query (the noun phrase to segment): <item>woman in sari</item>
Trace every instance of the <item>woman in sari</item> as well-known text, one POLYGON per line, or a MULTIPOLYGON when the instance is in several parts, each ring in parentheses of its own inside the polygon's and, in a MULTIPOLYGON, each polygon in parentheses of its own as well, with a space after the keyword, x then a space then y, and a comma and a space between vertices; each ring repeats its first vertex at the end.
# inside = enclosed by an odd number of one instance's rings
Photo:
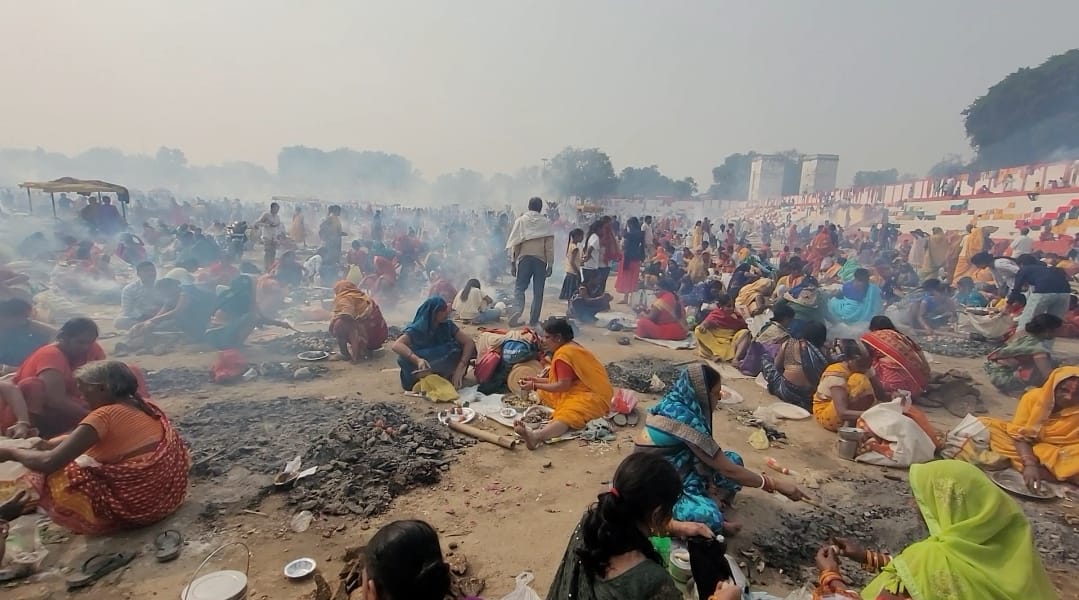
POLYGON ((645 257, 644 240, 644 234, 641 228, 639 221, 636 217, 630 217, 626 223, 627 229, 622 239, 623 248, 622 259, 619 264, 619 269, 615 284, 616 291, 623 294, 622 304, 629 304, 629 294, 637 291, 639 287, 641 264, 645 257))
POLYGON ((785 305, 794 310, 796 316, 791 322, 789 329, 792 336, 800 338, 803 334, 803 329, 809 322, 824 322, 826 315, 826 305, 822 300, 819 294, 819 287, 816 279, 806 275, 796 285, 791 288, 776 302, 776 306, 785 305))
POLYGON ((1054 370, 1042 386, 1025 392, 1016 408, 1016 413, 1010 422, 983 416, 980 421, 990 430, 990 446, 993 451, 1010 459, 1015 469, 1022 473, 1028 485, 1036 490, 1041 481, 1065 482, 1079 485, 1079 367, 1065 366, 1054 370))
POLYGON ((30 482, 39 496, 38 506, 55 522, 75 533, 99 535, 151 525, 172 514, 182 503, 186 495, 190 462, 186 446, 161 410, 141 397, 138 378, 125 364, 117 361, 100 361, 84 365, 74 374, 80 393, 91 409, 69 435, 41 443, 38 450, 0 449, 0 461, 14 460, 32 471, 30 482))
POLYGON ((456 389, 460 388, 469 363, 475 352, 475 342, 449 319, 450 307, 443 298, 436 296, 427 299, 419 306, 412 321, 391 348, 398 356, 397 362, 400 368, 400 379, 403 390, 411 391, 419 379, 418 375, 433 373, 449 380, 456 389))
POLYGON ((781 267, 782 274, 777 281, 772 294, 772 299, 777 300, 781 299, 787 291, 799 285, 802 281, 806 277, 802 270, 806 267, 803 261, 799 256, 794 256, 789 259, 786 264, 786 268, 781 267))
POLYGON ((827 330, 824 324, 819 322, 812 322, 805 327, 803 339, 788 338, 780 347, 774 359, 769 354, 762 357, 761 372, 766 380, 769 393, 783 401, 800 407, 808 411, 812 409, 813 393, 830 361, 823 351, 827 335, 827 330))
POLYGON ((874 316, 870 323, 869 331, 860 337, 868 348, 872 356, 872 367, 884 391, 891 396, 899 390, 907 390, 913 399, 917 399, 924 395, 931 376, 931 368, 918 344, 911 338, 897 330, 891 319, 885 316, 874 316))
POLYGON ((955 281, 964 276, 975 276, 979 269, 971 262, 971 258, 975 255, 991 249, 992 245, 989 235, 998 229, 989 225, 988 227, 971 227, 969 232, 960 242, 956 266, 950 280, 955 281))
POLYGON ((457 295, 457 291, 453 284, 438 271, 431 271, 430 275, 431 285, 428 291, 428 297, 441 297, 448 303, 452 303, 457 295))
POLYGON ((941 269, 947 264, 950 250, 950 244, 947 236, 941 227, 934 227, 926 245, 926 250, 921 264, 915 265, 919 270, 920 279, 939 278, 941 269))
POLYGON ((713 437, 713 418, 722 390, 719 373, 706 364, 696 364, 685 368, 675 384, 649 412, 645 427, 636 440, 636 451, 663 456, 675 467, 682 479, 682 493, 674 506, 673 515, 675 520, 705 524, 714 534, 738 532, 742 525, 726 520, 720 504, 729 505, 736 493, 744 487, 760 488, 769 493, 777 491, 795 501, 805 497, 802 491, 788 479, 776 480, 745 468, 741 457, 733 451, 723 451, 713 437))
POLYGON ((741 289, 746 285, 758 279, 760 274, 751 273, 751 266, 745 262, 735 267, 727 286, 728 293, 732 298, 736 298, 740 293, 741 289))
POLYGON ((908 546, 896 556, 868 550, 854 539, 838 538, 821 548, 815 559, 820 570, 819 585, 813 598, 841 597, 856 600, 916 600, 937 599, 1020 600, 1058 597, 1039 557, 1030 525, 1020 506, 975 466, 955 459, 911 465, 909 479, 914 498, 929 536, 908 546), (839 557, 846 557, 879 574, 859 593, 849 588, 839 570, 839 557))
POLYGON ((881 310, 883 301, 880 287, 870 282, 870 275, 868 269, 860 268, 855 270, 853 280, 843 284, 841 295, 830 299, 828 303, 828 311, 835 321, 847 324, 854 324, 867 322, 881 310))
MULTIPOLYGON (((664 566, 664 559, 651 544, 647 532, 655 531, 671 537, 712 537, 711 530, 702 524, 678 521, 672 517, 674 506, 680 495, 681 483, 678 472, 660 456, 634 452, 622 460, 612 478, 609 490, 602 493, 581 519, 571 536, 561 563, 548 592, 547 600, 681 600, 684 596, 664 566)), ((721 584, 719 591, 734 589, 733 593, 725 591, 716 600, 737 600, 742 594, 735 586, 721 584)))
POLYGON ((660 280, 656 299, 652 304, 647 313, 640 314, 636 326, 636 335, 643 338, 666 340, 684 340, 688 334, 685 324, 685 311, 679 298, 675 293, 676 286, 674 282, 665 278, 660 280))
POLYGON ((532 430, 521 420, 515 421, 514 430, 523 439, 530 450, 534 450, 546 441, 564 434, 572 429, 581 429, 591 420, 604 416, 609 412, 614 390, 603 365, 593 353, 574 341, 573 329, 565 319, 551 318, 543 324, 544 335, 541 339, 541 345, 545 351, 553 353, 548 377, 525 377, 518 382, 523 389, 536 392, 540 402, 554 410, 549 423, 540 429, 532 430))
POLYGON ((751 318, 764 312, 767 307, 767 298, 772 288, 772 280, 768 277, 761 276, 758 271, 756 279, 747 283, 741 287, 736 296, 735 305, 736 310, 746 318, 751 318))
POLYGON ((258 277, 256 281, 256 293, 259 303, 260 311, 266 314, 273 314, 285 307, 284 301, 289 289, 297 287, 302 283, 305 274, 303 265, 297 260, 295 250, 288 250, 277 259, 266 273, 258 277))
POLYGON ((205 331, 205 341, 218 350, 242 347, 256 326, 270 325, 295 331, 294 327, 287 322, 271 319, 265 316, 259 308, 253 277, 247 275, 239 275, 219 297, 214 310, 210 328, 205 331))
POLYGON ((356 364, 362 359, 369 358, 372 351, 381 347, 388 337, 388 327, 378 304, 354 284, 348 281, 339 281, 334 287, 334 296, 333 315, 330 322, 329 331, 337 340, 342 357, 356 364))
POLYGON ((1018 334, 1013 336, 1006 345, 990 353, 985 363, 985 370, 994 386, 1006 393, 1021 391, 1026 388, 1041 386, 1055 367, 1050 352, 1051 341, 1064 322, 1060 318, 1050 314, 1046 313, 1035 316, 1025 327, 1026 335, 1018 334))
POLYGON ((810 266, 812 274, 821 271, 821 263, 825 258, 833 256, 837 250, 831 234, 824 226, 820 226, 816 235, 806 249, 806 263, 810 266))
POLYGON ((43 438, 70 432, 87 414, 86 403, 79 392, 74 376, 75 370, 89 362, 105 359, 105 352, 97 343, 99 331, 95 322, 86 318, 76 318, 68 321, 59 329, 56 342, 43 346, 34 352, 21 364, 12 381, 19 389, 25 399, 32 426, 40 431, 43 438))
POLYGON ((694 336, 697 342, 699 355, 704 358, 720 361, 740 360, 752 339, 744 318, 735 311, 731 297, 725 293, 719 293, 716 302, 716 306, 694 330, 694 336))
POLYGON ((304 219, 302 212, 302 207, 297 206, 293 215, 289 229, 289 238, 298 246, 305 248, 307 247, 306 242, 307 232, 304 219))

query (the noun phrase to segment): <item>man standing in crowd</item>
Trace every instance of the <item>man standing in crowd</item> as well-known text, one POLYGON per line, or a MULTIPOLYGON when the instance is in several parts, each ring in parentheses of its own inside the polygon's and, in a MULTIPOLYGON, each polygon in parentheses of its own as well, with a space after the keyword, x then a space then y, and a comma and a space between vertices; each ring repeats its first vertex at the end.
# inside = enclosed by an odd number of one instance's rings
POLYGON ((269 212, 264 213, 260 218, 256 224, 261 227, 261 237, 264 247, 264 271, 269 271, 276 259, 276 252, 278 240, 281 229, 281 220, 279 215, 280 205, 276 202, 272 202, 269 208, 269 212))
POLYGON ((1033 250, 1033 240, 1030 236, 1030 229, 1025 227, 1019 230, 1020 235, 1013 240, 1010 245, 1011 252, 1010 256, 1016 258, 1025 254, 1031 254, 1033 250))
POLYGON ((541 212, 543 208, 543 201, 538 197, 532 197, 528 203, 528 210, 514 221, 506 243, 506 249, 511 251, 511 274, 516 278, 515 289, 516 312, 509 320, 510 327, 518 327, 524 311, 525 294, 530 282, 533 288, 533 298, 530 315, 529 326, 538 327, 542 307, 545 279, 551 275, 554 256, 554 237, 550 222, 541 212))

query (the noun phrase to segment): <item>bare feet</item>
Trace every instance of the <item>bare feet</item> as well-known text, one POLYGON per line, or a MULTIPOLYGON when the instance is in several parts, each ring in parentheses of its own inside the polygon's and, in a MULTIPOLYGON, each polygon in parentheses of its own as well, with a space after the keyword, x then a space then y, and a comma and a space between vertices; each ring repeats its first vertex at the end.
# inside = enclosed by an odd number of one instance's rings
POLYGON ((526 447, 530 450, 534 450, 539 447, 539 442, 535 433, 521 419, 514 422, 514 431, 525 441, 526 447))

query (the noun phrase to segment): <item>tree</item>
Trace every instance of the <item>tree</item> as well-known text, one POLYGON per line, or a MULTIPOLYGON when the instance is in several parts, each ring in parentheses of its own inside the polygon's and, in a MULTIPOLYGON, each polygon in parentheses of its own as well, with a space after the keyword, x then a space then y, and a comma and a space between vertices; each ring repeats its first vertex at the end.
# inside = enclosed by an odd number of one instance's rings
POLYGON ((962 112, 966 133, 977 156, 975 163, 978 171, 1047 161, 1079 158, 1079 49, 1073 49, 1065 53, 1053 56, 1036 68, 1021 68, 993 86, 962 112))
POLYGON ((897 169, 893 168, 888 170, 868 171, 859 171, 855 173, 853 181, 853 186, 857 188, 878 186, 894 184, 899 181, 899 174, 897 169))
POLYGON ((709 189, 709 193, 715 198, 744 200, 748 198, 749 179, 752 160, 760 154, 754 151, 746 153, 737 153, 728 155, 722 164, 712 169, 713 184, 709 189))
POLYGON ((584 199, 596 199, 608 196, 616 190, 618 183, 609 156, 597 148, 585 149, 567 147, 548 161, 544 174, 545 179, 554 191, 563 197, 576 197, 584 199))
POLYGON ((698 185, 693 177, 687 177, 679 181, 673 183, 674 195, 680 198, 689 198, 696 195, 698 192, 698 185))
POLYGON ((953 177, 969 171, 971 168, 961 156, 957 154, 947 154, 940 161, 930 168, 928 173, 928 177, 937 179, 953 177))

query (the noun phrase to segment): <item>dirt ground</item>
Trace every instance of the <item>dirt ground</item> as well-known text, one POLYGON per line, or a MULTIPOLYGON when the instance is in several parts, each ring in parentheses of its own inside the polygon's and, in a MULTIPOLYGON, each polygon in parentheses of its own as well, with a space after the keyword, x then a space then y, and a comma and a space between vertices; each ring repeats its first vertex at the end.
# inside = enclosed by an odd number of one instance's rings
MULTIPOLYGON (((318 516, 308 531, 295 534, 288 525, 298 507, 288 504, 287 495, 268 492, 272 475, 235 467, 211 478, 195 477, 186 503, 177 514, 157 526, 128 534, 96 539, 77 535, 50 545, 44 572, 7 588, 4 597, 15 599, 176 597, 204 558, 218 546, 240 541, 251 550, 249 598, 256 600, 290 600, 312 597, 313 582, 289 583, 281 571, 289 560, 304 556, 316 559, 321 573, 334 584, 347 547, 363 544, 383 523, 402 518, 422 518, 439 529, 444 546, 469 557, 473 575, 486 579, 485 599, 498 599, 512 590, 514 576, 525 570, 535 571, 534 588, 543 596, 563 556, 566 541, 583 511, 606 486, 617 463, 633 449, 634 427, 620 429, 616 442, 593 445, 565 442, 530 452, 521 446, 512 451, 482 442, 457 451, 438 484, 415 489, 396 499, 385 513, 369 519, 358 516, 318 516), (68 571, 94 552, 136 550, 141 553, 129 567, 111 575, 87 591, 68 595, 62 583, 68 571), (181 558, 170 564, 153 562, 153 537, 164 529, 179 529, 187 539, 181 558)), ((724 382, 745 396, 745 403, 723 409, 715 416, 716 438, 724 448, 741 453, 750 469, 765 470, 766 456, 820 484, 809 492, 818 500, 841 511, 842 517, 754 490, 741 492, 729 517, 746 525, 742 534, 729 539, 730 551, 744 560, 751 579, 781 598, 807 580, 813 550, 831 534, 864 536, 874 546, 896 551, 922 535, 904 473, 844 461, 835 456, 835 438, 811 421, 779 423, 788 443, 759 452, 747 442, 752 429, 738 422, 738 416, 775 400, 750 379, 729 379, 724 382)), ((318 363, 329 371, 303 383, 263 377, 227 387, 206 383, 185 391, 176 381, 153 397, 176 421, 210 403, 272 400, 285 397, 348 403, 392 402, 423 422, 433 422, 436 405, 401 394, 393 354, 386 348, 360 367, 333 361, 318 363)), ((1076 571, 1079 547, 1073 526, 1079 509, 1069 500, 1046 504, 1021 502, 1035 524, 1037 540, 1064 598, 1079 598, 1079 583, 1065 575, 1076 571)), ((676 363, 695 359, 694 350, 673 351, 636 341, 629 346, 616 345, 617 334, 586 326, 578 339, 606 362, 643 356, 676 363)), ((222 420, 217 426, 235 432, 238 445, 255 427, 285 438, 278 446, 299 452, 324 430, 310 421, 293 426, 267 411, 262 422, 253 418, 222 420)), ((981 375, 980 360, 937 357, 934 370, 961 369, 974 375, 992 415, 1010 417, 1016 401, 997 394, 981 375)), ((192 373, 207 372, 214 352, 190 352, 157 356, 138 356, 125 359, 145 369, 192 369, 192 373)), ((254 342, 247 353, 251 362, 275 362, 295 359, 254 342)), ((211 568, 243 568, 243 550, 233 547, 211 563, 211 568)), ((942 409, 929 411, 935 425, 947 431, 957 420, 942 409)), ((403 325, 408 310, 397 310, 389 319, 392 324, 403 325)), ((509 430, 489 420, 480 427, 508 435, 509 430)), ((544 312, 560 312, 564 305, 549 297, 544 312)), ((284 334, 257 331, 254 341, 284 334)), ((300 324, 305 331, 323 330, 324 324, 300 324)), ((108 352, 117 339, 102 342, 108 352)), ((657 397, 644 396, 646 409, 657 397)))

